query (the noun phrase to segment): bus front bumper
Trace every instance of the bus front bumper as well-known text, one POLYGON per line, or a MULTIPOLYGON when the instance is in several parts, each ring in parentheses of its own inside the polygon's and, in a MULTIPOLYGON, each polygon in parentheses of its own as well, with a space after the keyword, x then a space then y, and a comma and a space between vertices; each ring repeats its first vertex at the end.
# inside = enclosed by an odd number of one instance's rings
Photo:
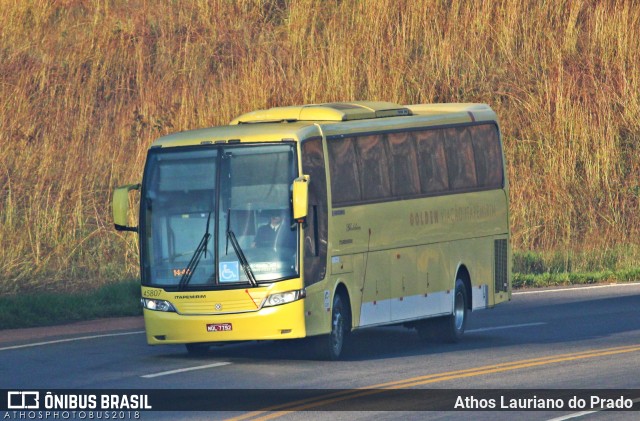
POLYGON ((173 312, 163 312, 144 309, 144 316, 147 340, 150 345, 237 341, 289 339, 305 337, 304 300, 299 300, 294 302, 278 306, 262 308, 259 311, 244 313, 213 315, 183 315, 173 312))

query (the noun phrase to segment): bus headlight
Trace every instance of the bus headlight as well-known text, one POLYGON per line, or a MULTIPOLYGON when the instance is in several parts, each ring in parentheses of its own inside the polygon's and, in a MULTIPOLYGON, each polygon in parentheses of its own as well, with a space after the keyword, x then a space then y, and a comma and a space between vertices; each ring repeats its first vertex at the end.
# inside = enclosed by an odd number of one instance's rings
POLYGON ((271 294, 265 300, 263 307, 277 306, 280 305, 296 301, 306 297, 306 292, 303 288, 302 290, 297 290, 271 294))
POLYGON ((142 298, 141 300, 142 306, 146 309, 155 311, 170 312, 176 312, 176 310, 172 304, 168 301, 164 300, 158 300, 154 299, 142 298))

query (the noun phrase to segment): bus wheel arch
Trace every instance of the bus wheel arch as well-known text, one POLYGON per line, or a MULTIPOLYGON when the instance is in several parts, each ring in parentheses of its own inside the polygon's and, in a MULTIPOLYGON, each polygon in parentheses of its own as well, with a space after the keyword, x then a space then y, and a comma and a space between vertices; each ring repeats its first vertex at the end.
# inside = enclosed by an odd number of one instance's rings
POLYGON ((350 333, 352 329, 352 309, 350 296, 348 292, 347 288, 344 283, 340 282, 336 285, 334 292, 334 298, 336 295, 340 295, 342 299, 345 306, 346 328, 345 333, 350 333))
POLYGON ((345 341, 351 330, 351 306, 348 291, 344 284, 338 283, 334 291, 331 309, 330 329, 329 334, 318 337, 317 351, 320 358, 326 360, 335 360, 339 359, 344 349, 345 341))
POLYGON ((469 273, 464 265, 460 265, 457 270, 453 288, 453 295, 454 293, 452 312, 447 316, 424 320, 417 323, 416 327, 418 332, 419 337, 423 340, 434 340, 449 343, 456 343, 460 341, 464 333, 471 308, 471 285, 469 273))

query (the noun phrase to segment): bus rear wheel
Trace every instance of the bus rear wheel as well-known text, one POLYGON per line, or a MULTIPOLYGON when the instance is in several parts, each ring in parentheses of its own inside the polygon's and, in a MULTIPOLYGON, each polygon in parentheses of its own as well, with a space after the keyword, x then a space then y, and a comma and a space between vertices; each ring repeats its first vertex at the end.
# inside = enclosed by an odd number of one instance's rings
POLYGON ((449 343, 457 343, 462 339, 466 326, 468 313, 467 304, 467 291, 463 281, 461 279, 457 279, 456 281, 453 312, 451 315, 441 319, 438 327, 439 335, 442 341, 449 343))
POLYGON ((466 326, 468 316, 467 299, 467 291, 463 281, 457 278, 454 293, 454 305, 452 314, 448 316, 420 321, 416 326, 419 337, 423 340, 434 340, 449 343, 457 343, 462 339, 466 326))

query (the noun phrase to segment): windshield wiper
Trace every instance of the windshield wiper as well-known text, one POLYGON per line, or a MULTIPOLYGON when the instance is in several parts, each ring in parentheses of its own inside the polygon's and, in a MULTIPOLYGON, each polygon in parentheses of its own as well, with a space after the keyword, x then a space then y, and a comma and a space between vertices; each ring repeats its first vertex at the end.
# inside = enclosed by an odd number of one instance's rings
POLYGON ((178 289, 181 290, 185 289, 189 283, 196 269, 203 254, 206 257, 207 244, 211 235, 209 231, 211 213, 209 211, 206 226, 205 233, 196 249, 183 273, 179 283, 178 289))
POLYGON ((238 242, 234 232, 230 228, 230 209, 228 209, 227 216, 227 248, 229 239, 230 240, 233 248, 240 261, 240 263, 249 281, 252 286, 257 287, 258 285, 256 278, 240 245, 238 242))

